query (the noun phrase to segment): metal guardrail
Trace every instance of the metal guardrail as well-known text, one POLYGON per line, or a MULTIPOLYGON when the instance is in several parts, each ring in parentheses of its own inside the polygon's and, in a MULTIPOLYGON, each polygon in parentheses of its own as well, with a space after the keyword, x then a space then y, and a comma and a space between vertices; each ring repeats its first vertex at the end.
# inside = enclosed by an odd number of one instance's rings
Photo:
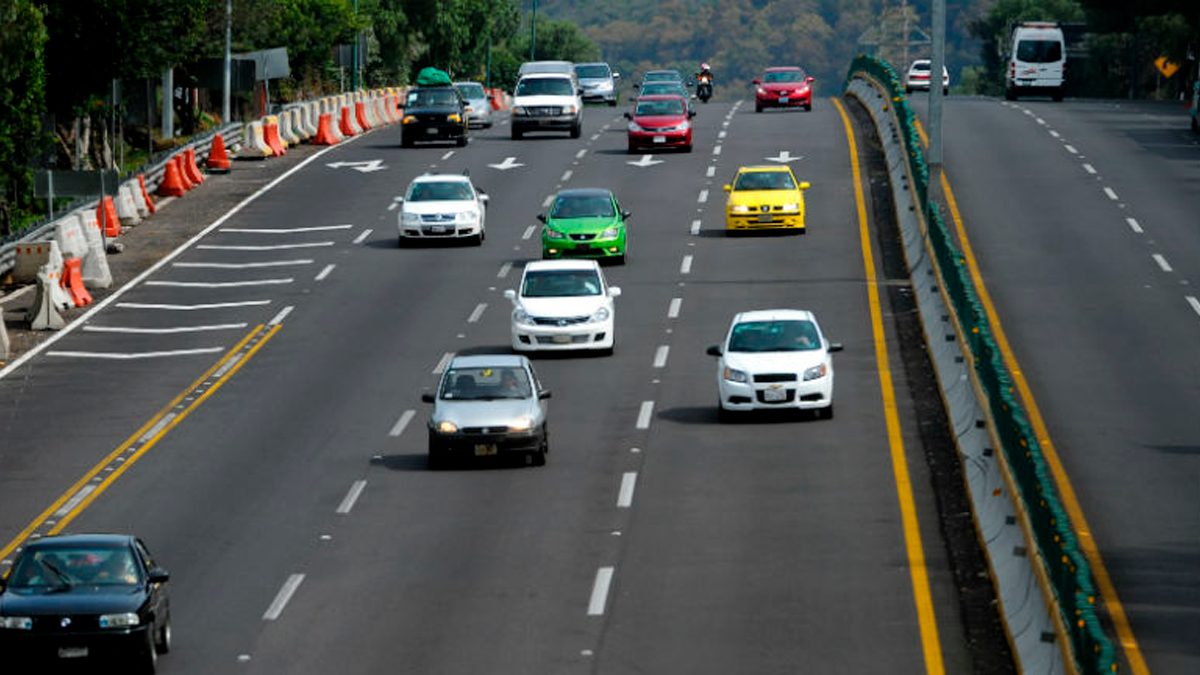
POLYGON ((915 199, 924 211, 928 242, 934 254, 939 277, 969 351, 998 438, 1030 524, 1032 536, 1056 599, 1078 672, 1092 674, 1116 672, 1117 666, 1115 647, 1103 629, 1096 610, 1097 594, 1091 568, 1078 543, 1077 536, 1061 501, 1042 448, 1024 410, 1014 394, 1015 387, 963 258, 937 207, 927 202, 930 174, 919 139, 914 113, 903 95, 903 83, 890 65, 873 57, 859 55, 850 66, 846 81, 865 76, 886 88, 899 126, 899 139, 906 151, 915 199))
MULTIPOLYGON (((213 139, 217 133, 221 134, 227 145, 241 143, 244 125, 240 123, 231 123, 195 138, 186 144, 158 154, 151 161, 125 176, 122 183, 141 173, 146 183, 147 191, 153 193, 162 181, 166 165, 171 157, 188 148, 194 149, 198 159, 207 158, 213 139)), ((99 203, 99 197, 76 200, 63 209, 60 216, 42 221, 27 231, 0 244, 0 277, 11 271, 15 267, 16 249, 20 244, 44 240, 52 237, 58 222, 68 215, 84 208, 96 208, 99 203)))

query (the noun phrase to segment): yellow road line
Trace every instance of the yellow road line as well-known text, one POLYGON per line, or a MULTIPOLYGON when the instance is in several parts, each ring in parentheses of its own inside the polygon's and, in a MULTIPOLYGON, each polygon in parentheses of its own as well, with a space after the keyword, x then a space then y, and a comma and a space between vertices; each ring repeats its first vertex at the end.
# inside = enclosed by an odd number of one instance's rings
POLYGON ((203 393, 179 411, 160 429, 144 441, 139 449, 128 457, 89 493, 53 524, 47 534, 58 534, 78 515, 102 493, 131 465, 234 375, 282 326, 278 325, 268 328, 259 324, 215 363, 107 456, 95 465, 38 516, 0 551, 0 559, 5 559, 37 530, 47 524, 49 520, 86 486, 93 482, 107 467, 111 467, 124 454, 171 414, 186 398, 222 369, 227 368, 203 393), (260 334, 262 338, 246 352, 245 346, 260 334))
POLYGON ((832 98, 842 119, 849 146, 861 247, 863 256, 875 350, 892 465, 902 519, 903 531, 927 674, 940 675, 945 672, 939 634, 930 589, 924 552, 900 426, 883 325, 879 294, 859 165, 857 146, 850 120, 842 104, 837 98, 832 98))
MULTIPOLYGON (((1064 508, 1069 516, 1080 546, 1091 567, 1101 594, 1132 672, 1136 675, 1149 675, 1149 669, 1101 555, 1072 484, 1052 441, 1049 432, 1031 389, 1010 346, 977 264, 953 191, 943 167, 940 180, 951 217, 973 282, 990 324, 1004 361, 1016 385, 1024 407, 1052 474, 1064 508)), ((928 138, 923 126, 917 120, 917 130, 923 144, 928 145, 928 138)))

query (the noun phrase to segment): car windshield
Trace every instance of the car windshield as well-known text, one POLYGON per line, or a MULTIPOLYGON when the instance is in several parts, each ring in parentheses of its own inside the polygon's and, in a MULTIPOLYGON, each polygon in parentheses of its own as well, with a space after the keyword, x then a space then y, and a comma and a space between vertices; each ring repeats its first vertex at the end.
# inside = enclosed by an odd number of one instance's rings
POLYGON ((596 79, 603 79, 608 78, 610 74, 607 66, 601 65, 586 65, 584 66, 576 66, 575 70, 577 77, 581 78, 596 79))
POLYGON ((613 217, 614 213, 612 199, 606 195, 564 195, 557 198, 551 212, 551 218, 613 217))
POLYGON ((514 93, 515 96, 533 96, 540 95, 571 96, 575 93, 571 81, 565 78, 526 78, 519 82, 514 93))
POLYGON ((805 80, 805 73, 800 70, 790 70, 786 71, 772 71, 766 72, 763 78, 763 82, 774 83, 799 82, 805 80))
POLYGON ((684 111, 683 101, 679 99, 667 99, 663 100, 639 100, 636 107, 635 116, 641 116, 678 115, 682 115, 684 111))
POLYGON ((419 89, 409 94, 407 107, 452 107, 458 104, 459 98, 455 91, 447 89, 425 90, 419 89))
POLYGON ((32 589, 43 588, 64 589, 79 585, 102 586, 122 586, 137 585, 141 580, 141 573, 130 549, 126 547, 82 546, 43 548, 26 551, 15 564, 9 577, 8 586, 15 589, 27 588, 32 589))
POLYGON ((598 274, 593 270, 579 269, 581 270, 540 270, 530 271, 525 274, 521 294, 524 297, 600 296, 602 286, 598 274))
POLYGON ((641 95, 686 94, 683 88, 678 82, 654 82, 646 83, 641 89, 641 95))
POLYGON ((776 321, 754 321, 739 323, 731 330, 727 352, 766 352, 789 351, 809 351, 819 349, 821 345, 818 330, 813 322, 804 320, 780 320, 776 321))
POLYGON ((487 97, 481 84, 463 84, 461 85, 456 85, 456 88, 463 97, 463 98, 476 100, 487 97))
POLYGON ((482 366, 467 368, 453 368, 448 370, 442 381, 441 398, 447 400, 484 400, 507 399, 529 399, 532 395, 532 389, 528 375, 522 367, 504 367, 482 366))
POLYGON ((643 78, 643 82, 668 81, 676 81, 681 82, 683 77, 676 71, 651 71, 646 73, 643 78))
POLYGON ((1060 61, 1062 57, 1061 43, 1056 40, 1022 40, 1018 42, 1017 60, 1030 63, 1048 63, 1060 61))
POLYGON ((797 188, 790 173, 779 171, 751 171, 742 173, 738 176, 734 186, 734 190, 788 190, 797 188))
POLYGON ((473 199, 472 190, 467 183, 460 181, 423 181, 412 184, 406 200, 411 202, 434 201, 450 201, 469 200, 473 199))

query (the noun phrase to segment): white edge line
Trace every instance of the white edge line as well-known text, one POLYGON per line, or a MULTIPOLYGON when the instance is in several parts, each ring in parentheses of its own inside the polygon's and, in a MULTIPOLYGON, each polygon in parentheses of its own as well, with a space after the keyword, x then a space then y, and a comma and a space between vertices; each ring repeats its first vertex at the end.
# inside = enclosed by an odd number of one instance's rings
POLYGON ((651 418, 653 413, 654 401, 651 400, 642 402, 636 424, 636 429, 645 429, 649 428, 651 418))
POLYGON ((267 324, 273 326, 280 324, 293 310, 295 306, 286 306, 273 318, 267 324))
POLYGON ((368 237, 373 233, 373 229, 367 228, 355 238, 352 243, 357 245, 362 243, 368 237))
POLYGON ((402 434, 415 415, 417 411, 410 409, 404 412, 389 432, 389 436, 398 437, 402 434))
POLYGON ((352 485, 344 498, 337 508, 336 513, 344 515, 349 514, 366 485, 366 480, 357 480, 352 485))
POLYGON ((604 614, 609 589, 614 571, 612 566, 598 568, 596 575, 588 607, 587 614, 590 616, 600 616, 604 614))
POLYGON ((632 504, 633 497, 637 478, 637 472, 625 472, 622 478, 617 503, 617 508, 629 508, 632 504))
POLYGON ((292 175, 332 150, 364 136, 364 135, 349 138, 335 146, 330 146, 318 151, 244 199, 215 221, 114 292, 99 302, 77 319, 0 370, 0 380, 14 371, 86 322, 93 316, 114 302, 124 294, 160 269, 235 215, 248 205, 292 175))
POLYGON ((270 621, 276 620, 282 613, 289 601, 305 578, 305 574, 292 574, 287 579, 263 616, 263 620, 270 621))

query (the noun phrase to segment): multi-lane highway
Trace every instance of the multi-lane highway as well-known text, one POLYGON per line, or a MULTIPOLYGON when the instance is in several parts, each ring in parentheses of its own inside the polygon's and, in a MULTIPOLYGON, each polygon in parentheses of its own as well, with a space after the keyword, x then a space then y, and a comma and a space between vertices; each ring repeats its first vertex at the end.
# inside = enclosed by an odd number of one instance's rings
MULTIPOLYGON (((1009 342, 1043 442, 1061 461, 1060 479, 1082 543, 1097 553, 1101 586, 1131 672, 1188 673, 1200 671, 1200 487, 1200 217, 1200 137, 1188 131, 1186 117, 1177 104, 1098 101, 1049 102, 951 98, 945 106, 945 167, 971 252, 1009 342)), ((913 101, 924 110, 924 96, 913 101)))

